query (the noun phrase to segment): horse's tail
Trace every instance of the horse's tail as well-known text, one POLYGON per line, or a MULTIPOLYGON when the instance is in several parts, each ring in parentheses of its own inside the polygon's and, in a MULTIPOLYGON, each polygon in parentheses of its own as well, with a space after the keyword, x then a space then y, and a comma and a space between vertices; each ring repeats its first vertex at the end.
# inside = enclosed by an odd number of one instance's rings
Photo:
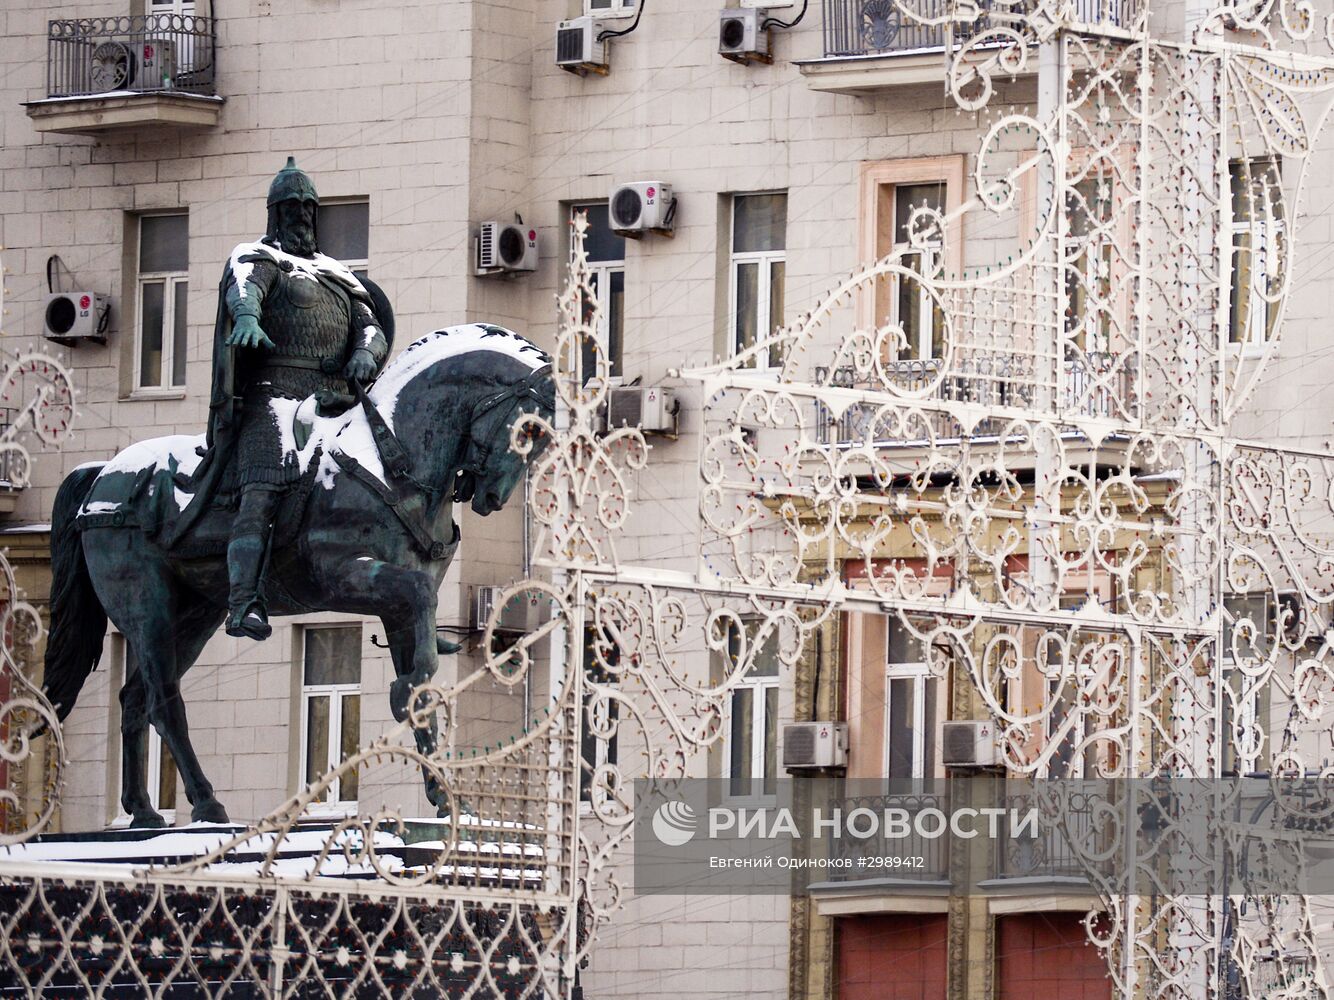
POLYGON ((83 550, 81 533, 76 524, 76 517, 102 465, 86 465, 78 468, 65 478, 57 493, 52 511, 51 542, 52 589, 50 604, 50 626, 45 655, 44 690, 62 721, 74 706, 83 684, 100 660, 108 619, 93 586, 83 550))

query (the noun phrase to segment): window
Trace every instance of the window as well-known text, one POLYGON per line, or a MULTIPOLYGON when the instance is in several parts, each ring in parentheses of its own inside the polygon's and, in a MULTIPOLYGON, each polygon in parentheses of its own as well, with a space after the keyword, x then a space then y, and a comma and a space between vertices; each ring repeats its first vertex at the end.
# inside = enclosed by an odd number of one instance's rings
POLYGON ((1285 251, 1280 165, 1275 158, 1232 161, 1230 165, 1231 209, 1230 242, 1232 247, 1228 337, 1230 343, 1240 349, 1261 347, 1272 335, 1277 316, 1276 304, 1271 301, 1280 289, 1285 251))
MULTIPOLYGON (((777 734, 779 687, 779 661, 776 635, 771 634, 766 642, 755 652, 748 670, 731 693, 727 766, 728 794, 737 797, 775 796, 777 791, 777 734)), ((729 670, 734 669, 741 655, 741 634, 735 627, 729 637, 729 670)))
POLYGON ((369 201, 364 201, 323 203, 318 212, 317 235, 320 252, 339 261, 348 267, 359 277, 366 277, 368 272, 369 224, 369 201))
MULTIPOLYGON (((730 341, 734 353, 740 353, 778 330, 784 322, 785 238, 787 214, 787 195, 783 193, 737 195, 732 200, 732 219, 730 273, 730 341)), ((769 369, 781 367, 783 359, 777 347, 771 346, 767 356, 748 361, 746 367, 769 369)))
POLYGON ((139 310, 139 333, 136 386, 141 389, 175 388, 185 385, 188 348, 187 315, 188 281, 188 215, 178 214, 143 216, 139 217, 137 299, 139 310))
MULTIPOLYGON (((898 359, 928 359, 942 357, 944 349, 943 338, 944 316, 921 281, 895 274, 889 281, 888 294, 880 297, 877 303, 877 324, 892 323, 903 331, 905 341, 898 349, 898 359)), ((887 219, 892 220, 892 240, 887 252, 902 253, 901 266, 910 271, 930 276, 939 276, 943 264, 943 246, 936 238, 914 249, 909 228, 915 209, 928 208, 945 213, 946 187, 944 182, 894 184, 886 193, 889 201, 887 219)))
POLYGON ((633 15, 636 11, 637 5, 637 0, 585 0, 585 12, 593 16, 612 17, 633 15))
MULTIPOLYGON (((301 773, 306 784, 312 783, 357 751, 360 745, 361 625, 328 627, 314 627, 305 629, 301 718, 301 773)), ((356 804, 358 796, 358 773, 354 770, 336 779, 319 800, 331 806, 356 804)))
MULTIPOLYGON (((590 281, 598 309, 598 325, 601 342, 606 345, 611 376, 619 376, 622 371, 625 273, 625 238, 614 233, 610 227, 608 204, 605 200, 597 203, 572 205, 571 220, 575 212, 586 212, 587 224, 584 247, 590 270, 590 281)), ((583 374, 585 381, 597 374, 596 361, 592 345, 586 342, 583 352, 583 374)), ((584 302, 584 319, 588 319, 592 312, 592 303, 584 302)))
MULTIPOLYGON (((1050 633, 1045 641, 1046 683, 1047 703, 1051 705, 1046 722, 1046 742, 1060 739, 1059 743, 1049 759, 1045 778, 1052 779, 1093 777, 1096 773, 1096 749, 1090 746, 1078 751, 1090 727, 1090 713, 1083 696, 1091 681, 1090 670, 1094 669, 1087 645, 1092 634, 1079 632, 1071 645, 1072 651, 1067 659, 1065 650, 1050 633)), ((1059 599, 1059 609, 1072 611, 1083 606, 1089 597, 1085 592, 1066 591, 1059 599)))
POLYGON ((928 779, 936 776, 938 758, 937 735, 941 721, 938 716, 937 681, 930 673, 922 645, 901 622, 897 615, 891 615, 889 621, 885 692, 885 778, 892 782, 928 779))
MULTIPOLYGON (((616 766, 618 759, 618 742, 615 733, 619 715, 619 703, 613 698, 601 698, 586 687, 583 702, 583 724, 581 738, 580 801, 591 801, 594 775, 596 770, 605 766, 616 766)), ((617 679, 615 671, 620 659, 620 648, 593 624, 587 624, 584 630, 583 668, 586 682, 606 686, 614 686, 617 679)))
POLYGON ((1108 304, 1111 292, 1111 273, 1113 244, 1107 228, 1112 223, 1110 178, 1088 177, 1076 183, 1066 194, 1069 234, 1067 246, 1065 330, 1078 348, 1088 354, 1109 351, 1111 320, 1108 304))

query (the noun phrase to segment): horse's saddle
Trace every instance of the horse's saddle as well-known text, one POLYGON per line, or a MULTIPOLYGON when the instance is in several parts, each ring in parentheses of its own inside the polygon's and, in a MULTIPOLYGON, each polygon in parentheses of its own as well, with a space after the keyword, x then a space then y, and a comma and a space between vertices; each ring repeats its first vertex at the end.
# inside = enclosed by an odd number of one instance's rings
MULTIPOLYGON (((189 482, 186 474, 198 460, 198 455, 179 454, 174 448, 161 462, 142 467, 131 477, 110 466, 99 478, 78 517, 81 528, 138 525, 153 542, 164 545, 177 534, 176 523, 193 494, 181 487, 189 482)), ((229 470, 209 505, 171 546, 172 553, 184 558, 200 558, 224 554, 239 501, 234 470, 229 470)), ((286 546, 295 536, 320 469, 320 453, 318 448, 299 478, 283 494, 274 519, 272 545, 275 551, 286 546)), ((202 437, 178 439, 202 448, 202 437)))
MULTIPOLYGON (((291 543, 302 522, 311 491, 317 483, 331 489, 338 474, 350 474, 379 497, 405 527, 422 553, 432 560, 447 559, 458 541, 457 524, 450 540, 435 539, 425 514, 426 497, 413 475, 407 453, 363 389, 357 385, 352 409, 326 416, 325 400, 292 401, 289 412, 291 448, 287 457, 300 471, 280 500, 271 535, 274 552, 291 543), (340 438, 345 429, 355 433, 340 438)), ((193 499, 192 476, 201 463, 205 441, 203 435, 160 438, 131 445, 104 466, 77 517, 80 528, 138 525, 153 542, 184 558, 215 557, 226 550, 240 497, 234 462, 229 462, 205 509, 191 522, 184 516, 193 499)))

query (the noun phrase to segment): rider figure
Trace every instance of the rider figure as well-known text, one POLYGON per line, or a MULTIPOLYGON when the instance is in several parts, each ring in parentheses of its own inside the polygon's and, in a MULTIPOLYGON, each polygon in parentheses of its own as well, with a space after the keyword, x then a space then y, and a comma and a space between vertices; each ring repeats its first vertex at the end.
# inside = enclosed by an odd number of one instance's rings
MULTIPOLYGON (((280 498, 302 474, 289 442, 293 406, 274 404, 280 400, 300 400, 315 393, 324 409, 346 396, 349 379, 364 383, 374 378, 389 352, 382 321, 366 288, 345 266, 317 252, 318 196, 309 177, 290 158, 269 188, 267 235, 259 242, 240 245, 233 252, 222 287, 225 316, 220 315, 218 335, 223 350, 215 351, 215 367, 230 363, 229 379, 215 379, 214 420, 228 425, 239 508, 232 525, 227 554, 229 585, 227 634, 262 639, 271 634, 261 586, 274 519, 280 498), (228 383, 231 389, 220 394, 216 386, 228 383)), ((215 425, 210 436, 216 447, 218 432, 215 425)))

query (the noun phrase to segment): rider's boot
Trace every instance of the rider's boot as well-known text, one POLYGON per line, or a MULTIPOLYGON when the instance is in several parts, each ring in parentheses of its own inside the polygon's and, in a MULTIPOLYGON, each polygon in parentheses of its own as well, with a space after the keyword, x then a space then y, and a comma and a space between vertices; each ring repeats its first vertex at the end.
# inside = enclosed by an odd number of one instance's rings
POLYGON ((232 536, 227 549, 227 561, 230 585, 226 629, 228 635, 263 640, 271 635, 272 629, 268 622, 265 606, 259 592, 267 545, 267 536, 262 533, 246 533, 232 536))

